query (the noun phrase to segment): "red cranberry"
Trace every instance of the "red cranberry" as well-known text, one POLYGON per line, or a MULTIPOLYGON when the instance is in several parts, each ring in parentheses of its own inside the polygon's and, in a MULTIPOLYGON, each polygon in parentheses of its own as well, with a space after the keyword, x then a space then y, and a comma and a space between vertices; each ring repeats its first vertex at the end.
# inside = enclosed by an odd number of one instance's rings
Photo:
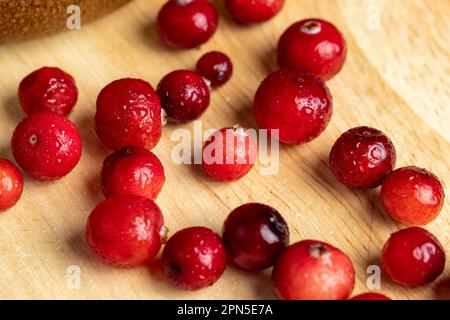
POLYGON ((130 195, 125 196, 111 197, 99 203, 89 216, 87 224, 86 234, 87 242, 94 252, 100 256, 104 261, 113 265, 124 267, 130 267, 144 264, 150 262, 157 254, 161 246, 162 241, 161 237, 164 237, 163 216, 158 206, 151 200, 143 197, 130 195))
POLYGON ((172 46, 182 48, 195 48, 206 42, 212 37, 216 30, 218 25, 218 14, 213 4, 208 0, 170 0, 160 9, 157 19, 157 27, 160 35, 163 41, 172 46))
POLYGON ((18 93, 20 102, 25 113, 29 114, 40 111, 51 111, 61 115, 68 115, 77 102, 78 92, 74 78, 69 74, 58 68, 50 67, 44 67, 33 72, 24 78, 20 84, 18 93))
POLYGON ((225 4, 228 10, 233 17, 237 22, 245 24, 250 23, 259 23, 264 22, 274 17, 282 8, 284 4, 284 0, 225 0, 225 4))
POLYGON ((345 41, 342 35, 334 25, 326 21, 318 19, 307 19, 295 23, 286 30, 282 35, 279 41, 278 48, 278 63, 280 67, 287 68, 293 68, 313 73, 325 80, 330 79, 340 71, 345 61, 347 49, 345 41))
POLYGON ((400 222, 409 225, 424 225, 434 220, 439 214, 443 205, 445 196, 443 186, 437 177, 430 172, 424 169, 416 167, 405 167, 396 170, 388 174, 383 183, 381 190, 381 200, 384 207, 391 217, 400 222))
POLYGON ((268 206, 257 203, 249 203, 241 206, 232 211, 229 215, 224 224, 224 230, 223 237, 226 250, 230 259, 238 266, 244 269, 256 271, 271 267, 284 249, 289 243, 289 232, 287 224, 278 211, 268 206))
POLYGON ((0 212, 8 209, 14 206, 20 198, 23 190, 23 178, 21 173, 13 163, 8 160, 4 159, 0 159, 0 212))
POLYGON ((365 189, 379 186, 386 174, 390 172, 395 166, 396 160, 396 150, 389 137, 382 132, 376 129, 367 127, 356 127, 345 132, 338 138, 331 150, 329 157, 330 168, 339 181, 349 187, 365 189))
POLYGON ((424 229, 419 227, 411 227, 399 231, 391 235, 391 236, 384 246, 382 254, 382 264, 385 271, 393 281, 406 286, 421 286, 432 282, 443 272, 445 264, 445 253, 439 241, 430 233, 424 229))
POLYGON ((232 74, 233 66, 231 61, 228 56, 223 53, 215 51, 212 51, 202 56, 197 63, 196 68, 198 73, 200 74, 210 82, 212 87, 216 87, 221 85, 227 82, 230 78, 232 74))
POLYGON ((82 144, 80 136, 75 126, 66 118, 55 113, 47 111, 40 111, 32 114, 20 122, 16 128, 13 135, 11 144, 14 157, 21 168, 32 177, 42 180, 49 180, 58 179, 68 174, 76 166, 80 159, 82 151, 82 144))
POLYGON ((210 136, 206 142, 203 149, 203 167, 205 171, 212 179, 220 181, 234 181, 239 179, 246 175, 253 167, 256 161, 257 147, 253 139, 245 129, 241 128, 224 128, 217 131, 210 136))
POLYGON ((355 275, 352 263, 348 256, 338 249, 326 243, 310 240, 306 240, 297 243, 286 248, 281 255, 275 265, 273 272, 273 281, 276 292, 279 298, 287 300, 344 300, 349 297, 354 287, 355 275))
POLYGON ((95 117, 97 135, 102 142, 108 147, 115 150, 131 146, 143 147, 149 149, 151 149, 156 146, 162 134, 162 124, 160 99, 150 84, 142 80, 136 79, 121 79, 113 82, 106 86, 100 93, 97 99, 97 111, 95 117))
POLYGON ((353 297, 349 300, 391 300, 390 298, 385 295, 377 293, 369 292, 368 293, 364 293, 353 297))
POLYGON ((326 128, 330 120, 332 113, 332 96, 324 82, 314 75, 293 70, 283 69, 270 74, 262 83, 256 93, 253 106, 253 112, 257 122, 262 128, 269 129, 279 129, 279 140, 284 143, 291 144, 299 144, 304 143, 313 139, 320 135, 326 128))
POLYGON ((183 123, 198 119, 204 111, 208 108, 210 101, 210 94, 208 86, 201 76, 195 72, 187 70, 179 70, 170 73, 162 79, 158 86, 157 91, 161 99, 161 103, 163 108, 166 112, 169 119, 174 122, 183 123))
POLYGON ((186 290, 194 290, 209 286, 216 282, 223 273, 226 266, 226 253, 221 240, 219 236, 208 228, 200 227, 191 227, 180 231, 171 237, 164 248, 162 256, 163 272, 176 286, 186 290))

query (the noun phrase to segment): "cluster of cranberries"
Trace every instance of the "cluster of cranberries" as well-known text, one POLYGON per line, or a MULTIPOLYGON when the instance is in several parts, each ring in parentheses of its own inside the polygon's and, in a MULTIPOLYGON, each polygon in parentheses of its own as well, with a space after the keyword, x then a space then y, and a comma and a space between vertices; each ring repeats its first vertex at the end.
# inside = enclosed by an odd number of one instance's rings
MULTIPOLYGON (((176 70, 163 77, 155 90, 147 81, 127 78, 114 81, 101 90, 97 99, 95 121, 97 135, 103 144, 115 151, 104 160, 101 176, 102 190, 106 198, 95 207, 87 220, 86 239, 93 251, 106 262, 121 267, 130 267, 147 264, 155 258, 163 244, 162 265, 164 275, 178 287, 189 290, 198 289, 214 284, 224 272, 228 261, 245 270, 258 271, 273 267, 272 276, 275 291, 280 299, 349 299, 354 286, 355 272, 350 258, 335 246, 316 240, 305 240, 289 245, 289 228, 281 214, 272 207, 257 203, 247 203, 233 210, 224 222, 222 237, 206 227, 191 227, 177 232, 168 239, 163 214, 154 201, 162 189, 166 179, 162 163, 151 150, 159 143, 166 118, 174 123, 185 123, 199 118, 210 105, 210 90, 230 80, 233 67, 231 60, 223 53, 214 51, 201 56, 194 70, 176 70)), ((341 71, 346 55, 346 45, 342 35, 332 23, 317 19, 308 19, 293 24, 281 36, 277 49, 280 69, 267 76, 258 89, 254 99, 253 110, 257 123, 286 144, 303 144, 319 136, 329 124, 333 110, 333 98, 325 82, 341 71)), ((443 206, 444 190, 438 178, 424 169, 407 167, 395 170, 396 152, 391 140, 381 131, 367 127, 358 127, 345 132, 335 143, 330 153, 330 168, 339 181, 351 188, 367 189, 381 186, 381 198, 384 208, 396 220, 408 225, 424 225, 435 219, 443 206)), ((75 126, 66 118, 76 103, 78 94, 75 80, 59 68, 42 68, 28 75, 19 86, 19 100, 28 117, 19 123, 12 137, 12 152, 19 166, 32 177, 41 180, 59 179, 69 173, 79 161, 82 149, 81 139, 75 126)), ((382 262, 385 272, 396 282, 406 286, 419 286, 432 282, 444 271, 445 253, 438 240, 426 230, 415 226, 393 233, 382 250, 382 262)), ((218 14, 210 0, 169 0, 158 13, 157 26, 162 40, 177 48, 194 48, 207 41, 214 33, 218 24, 218 14)), ((254 166, 257 153, 256 143, 248 131, 238 126, 217 130, 205 143, 203 149, 203 169, 213 180, 233 181, 244 177, 254 166)), ((284 0, 225 0, 225 5, 235 20, 241 23, 259 23, 274 17, 284 4, 284 0)), ((7 160, 0 160, 0 211, 11 207, 19 200, 23 187, 23 178, 16 166, 7 160)), ((365 293, 351 298, 355 300, 390 300, 386 296, 376 293, 365 293)))

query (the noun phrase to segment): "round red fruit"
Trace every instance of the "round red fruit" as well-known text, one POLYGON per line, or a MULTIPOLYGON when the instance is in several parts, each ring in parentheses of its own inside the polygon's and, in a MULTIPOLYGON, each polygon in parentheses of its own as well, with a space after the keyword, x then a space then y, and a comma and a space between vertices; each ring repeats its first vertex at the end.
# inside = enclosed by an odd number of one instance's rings
POLYGON ((97 99, 97 109, 95 117, 96 131, 99 138, 109 149, 116 150, 130 146, 143 147, 149 149, 154 148, 162 136, 162 124, 160 99, 150 84, 140 79, 131 79, 127 78, 114 81, 106 86, 100 93, 97 99))
POLYGON ((68 174, 76 166, 80 159, 82 151, 82 145, 81 138, 76 128, 71 121, 64 117, 48 111, 35 112, 20 122, 16 128, 13 135, 11 145, 13 154, 20 167, 28 174, 34 178, 41 180, 51 180, 58 179, 68 174))
POLYGON ((340 136, 332 147, 329 157, 329 164, 332 172, 340 182, 351 188, 358 188, 363 189, 374 188, 380 185, 386 175, 395 167, 396 159, 396 151, 394 146, 390 139, 382 132, 376 129, 367 127, 357 127, 347 131, 340 136))
POLYGON ((292 68, 316 74, 325 80, 330 79, 340 71, 345 61, 347 51, 345 41, 339 30, 332 24, 326 21, 318 19, 307 19, 295 23, 286 30, 282 35, 279 41, 278 48, 278 63, 281 68, 292 68))
POLYGON ((14 206, 20 198, 23 190, 23 178, 21 173, 13 163, 8 160, 4 159, 0 159, 0 212, 8 209, 14 206))
POLYGON ((390 298, 385 295, 377 293, 369 292, 368 293, 364 293, 353 297, 349 300, 391 300, 390 298))
POLYGON ((443 187, 439 179, 432 173, 424 169, 416 167, 404 167, 389 173, 385 179, 381 188, 381 200, 384 208, 392 218, 407 225, 424 225, 434 220, 439 214, 443 206, 445 196, 443 187))
POLYGON ((271 74, 262 82, 257 91, 254 99, 253 108, 254 115, 260 127, 270 130, 279 130, 278 136, 281 142, 289 144, 299 144, 307 142, 319 136, 326 128, 332 116, 332 97, 330 91, 322 80, 314 75, 294 70, 282 69, 271 74))
POLYGON ((237 22, 245 24, 250 23, 260 23, 268 20, 274 17, 282 8, 284 4, 284 0, 225 0, 225 4, 228 10, 233 17, 237 22))
POLYGON ((221 85, 227 82, 230 78, 232 74, 233 69, 233 65, 229 57, 223 53, 215 51, 207 53, 201 57, 197 63, 196 68, 197 72, 210 82, 211 87, 216 87, 221 85))

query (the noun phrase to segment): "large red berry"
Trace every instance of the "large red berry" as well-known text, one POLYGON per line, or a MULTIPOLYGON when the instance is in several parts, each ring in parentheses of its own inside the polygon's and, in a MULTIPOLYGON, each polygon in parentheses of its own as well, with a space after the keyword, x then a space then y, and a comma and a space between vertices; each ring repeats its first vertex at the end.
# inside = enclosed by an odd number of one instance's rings
POLYGON ((324 82, 319 78, 311 74, 294 70, 282 69, 271 74, 262 82, 257 91, 254 99, 253 108, 254 115, 260 127, 267 129, 279 129, 279 140, 284 143, 291 144, 297 144, 304 143, 313 139, 320 135, 326 128, 332 115, 332 97, 330 92, 324 82))
POLYGON ((331 78, 340 71, 345 61, 347 49, 345 41, 339 30, 332 24, 326 21, 318 19, 307 19, 295 23, 286 30, 282 35, 279 41, 278 48, 278 63, 281 68, 293 68, 313 73, 326 80, 331 78))
POLYGON ((30 115, 19 123, 14 132, 11 144, 13 154, 17 162, 22 169, 31 176, 37 179, 44 180, 51 180, 60 178, 66 175, 76 166, 80 159, 82 151, 82 145, 81 138, 76 128, 73 123, 64 117, 48 111, 41 111, 30 115))
POLYGON ((228 56, 223 53, 215 51, 207 53, 200 58, 196 65, 196 71, 211 83, 211 87, 216 87, 221 85, 227 82, 230 78, 232 74, 233 69, 233 65, 231 61, 228 56))
POLYGON ((157 254, 161 246, 162 239, 165 235, 163 216, 158 206, 150 199, 138 196, 130 195, 125 196, 110 197, 97 205, 88 218, 86 233, 87 242, 92 249, 97 254, 106 262, 117 266, 126 267, 130 267, 144 264, 150 262, 157 254))
POLYGON ((208 228, 200 227, 191 227, 180 231, 173 235, 168 241, 163 251, 162 257, 163 271, 172 283, 181 288, 187 290, 194 290, 209 286, 216 282, 223 273, 225 269, 227 260, 226 253, 221 240, 219 236, 208 228))
POLYGON ((349 300, 391 300, 390 298, 385 295, 377 293, 371 292, 367 292, 369 293, 364 293, 353 297, 349 300))
POLYGON ((70 75, 59 68, 51 67, 44 67, 33 72, 24 78, 20 84, 18 92, 20 102, 24 111, 28 114, 40 111, 51 111, 61 115, 67 115, 76 104, 78 96, 78 90, 74 78, 70 75))
POLYGON ((187 70, 178 70, 170 73, 163 78, 160 82, 157 89, 159 97, 160 95, 162 107, 167 114, 169 120, 174 122, 183 123, 198 119, 204 111, 208 108, 210 101, 210 93, 207 84, 199 74, 195 72, 187 70))
POLYGON ((394 146, 390 139, 382 132, 376 129, 367 127, 357 127, 347 131, 340 136, 332 147, 329 157, 329 162, 331 170, 339 181, 349 187, 365 189, 379 186, 386 174, 390 172, 395 166, 396 160, 396 151, 394 146))
POLYGON ((131 146, 143 147, 149 149, 151 149, 156 146, 162 134, 162 124, 160 99, 150 84, 140 79, 121 79, 108 84, 100 93, 97 99, 97 109, 95 117, 96 129, 99 139, 108 147, 115 150, 131 146))
POLYGON ((165 180, 164 168, 157 156, 147 149, 139 147, 129 147, 117 151, 107 157, 104 162, 101 176, 102 190, 106 197, 130 194, 142 196, 154 200, 161 190, 164 184, 165 180))
POLYGON ((289 243, 289 230, 287 224, 279 212, 269 206, 257 203, 249 203, 241 206, 233 210, 229 215, 224 224, 223 240, 229 257, 236 265, 244 269, 255 271, 265 269, 273 266, 276 260, 284 249, 289 243))
POLYGON ((21 173, 13 163, 8 160, 4 159, 0 159, 0 212, 8 209, 14 206, 20 198, 23 190, 23 178, 21 173))
POLYGON ((162 40, 172 46, 182 48, 194 48, 208 41, 216 31, 218 24, 218 14, 213 4, 208 0, 170 0, 160 9, 157 19, 157 27, 162 40))
POLYGON ((225 4, 228 10, 235 20, 240 23, 260 23, 268 20, 274 17, 282 8, 284 4, 284 0, 225 0, 225 4))
POLYGON ((281 255, 275 265, 273 272, 273 281, 276 292, 279 298, 287 300, 343 300, 348 298, 353 290, 355 279, 355 272, 351 261, 348 256, 338 249, 326 243, 310 240, 305 240, 292 245, 286 248, 281 255))
POLYGON ((257 151, 257 147, 252 137, 245 129, 237 127, 238 128, 224 128, 217 131, 210 136, 206 142, 203 149, 203 167, 205 171, 212 179, 222 181, 234 181, 239 179, 246 175, 253 167, 256 161, 257 151))
POLYGON ((382 257, 382 264, 385 271, 393 281, 406 286, 421 286, 432 282, 443 272, 445 264, 445 253, 441 244, 431 233, 420 227, 411 227, 399 231, 391 235, 383 248, 382 257))
POLYGON ((434 220, 439 214, 443 205, 445 196, 443 186, 437 177, 430 172, 424 169, 416 167, 405 167, 396 170, 388 174, 383 183, 381 190, 381 200, 385 209, 391 217, 398 221, 408 225, 424 225, 434 220))

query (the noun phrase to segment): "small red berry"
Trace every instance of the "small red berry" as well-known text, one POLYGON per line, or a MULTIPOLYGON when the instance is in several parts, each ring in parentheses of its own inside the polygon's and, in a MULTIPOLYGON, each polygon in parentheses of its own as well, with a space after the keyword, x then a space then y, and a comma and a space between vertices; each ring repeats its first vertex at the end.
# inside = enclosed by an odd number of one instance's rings
POLYGON ((273 281, 276 292, 280 299, 291 300, 344 300, 348 298, 353 290, 355 279, 355 272, 351 261, 348 256, 338 249, 326 243, 310 240, 305 240, 292 245, 286 248, 281 255, 275 265, 273 272, 273 281))
POLYGON ((443 206, 445 196, 443 186, 437 177, 430 172, 424 169, 416 167, 404 167, 389 173, 385 179, 381 188, 381 200, 385 209, 392 218, 402 223, 409 225, 424 225, 434 220, 439 214, 443 206))
POLYGON ((170 121, 181 123, 188 122, 199 118, 208 107, 210 102, 210 94, 209 89, 206 83, 198 73, 187 70, 178 70, 170 73, 163 78, 158 85, 157 92, 161 99, 162 108, 164 109, 170 121))
POLYGON ((131 194, 146 197, 153 200, 158 196, 164 184, 165 180, 164 168, 157 156, 147 149, 139 147, 129 147, 117 151, 108 156, 104 161, 101 176, 102 188, 103 192, 106 197, 131 194))
POLYGON ((273 266, 276 260, 284 249, 289 243, 289 230, 287 224, 279 212, 269 206, 257 203, 249 203, 241 206, 233 210, 229 215, 224 224, 223 241, 229 257, 236 265, 244 269, 255 271, 262 270, 273 266))
POLYGON ((131 79, 127 78, 114 81, 106 86, 100 93, 97 99, 97 109, 95 117, 96 131, 99 138, 105 145, 111 149, 115 150, 131 146, 143 147, 149 149, 154 148, 162 136, 162 124, 160 99, 150 84, 140 79, 131 79))
POLYGON ((206 42, 212 37, 216 30, 218 25, 218 16, 217 11, 212 3, 208 0, 170 0, 160 9, 157 19, 157 26, 161 39, 168 44, 175 47, 184 48, 188 49, 197 47, 206 42))
POLYGON ((78 90, 74 78, 70 75, 59 68, 51 67, 44 67, 33 72, 24 78, 20 84, 18 93, 20 102, 25 113, 29 114, 40 111, 49 111, 54 112, 60 115, 68 115, 77 102, 78 96, 78 90))
POLYGON ((0 212, 8 209, 12 207, 17 203, 20 198, 22 194, 23 188, 23 178, 21 173, 13 163, 8 160, 4 159, 0 159, 0 212))
POLYGON ((207 53, 201 57, 197 63, 196 68, 197 72, 210 82, 212 87, 216 87, 221 85, 227 82, 230 78, 232 74, 233 69, 233 65, 231 61, 228 56, 223 53, 215 51, 207 53))
POLYGON ((340 71, 345 61, 347 51, 345 41, 339 30, 332 24, 326 21, 318 19, 306 19, 293 24, 282 35, 279 41, 278 48, 278 63, 281 68, 293 68, 304 71, 313 73, 325 80, 330 79, 340 71))
POLYGON ((393 281, 406 286, 421 286, 432 282, 443 272, 445 264, 445 253, 442 246, 439 242, 431 233, 420 227, 411 227, 399 231, 391 235, 383 248, 382 257, 382 264, 385 271, 393 281))
POLYGON ((332 147, 329 157, 329 162, 331 170, 338 180, 342 183, 351 188, 357 188, 364 189, 378 187, 382 182, 384 177, 395 167, 396 159, 396 151, 394 146, 390 139, 382 132, 376 129, 367 127, 357 127, 347 131, 340 136, 332 147))
POLYGON ((206 142, 203 149, 203 167, 205 171, 212 179, 220 181, 234 181, 239 179, 246 175, 253 167, 256 161, 257 151, 257 147, 253 139, 245 129, 241 128, 224 128, 217 131, 210 136, 206 142))
POLYGON ((225 4, 228 10, 233 17, 237 22, 245 24, 248 23, 260 23, 268 20, 274 17, 282 8, 284 4, 284 0, 225 0, 225 4))
POLYGON ((390 298, 385 295, 377 293, 369 292, 368 293, 364 293, 353 297, 349 300, 391 300, 390 298))
POLYGON ((17 162, 22 169, 31 176, 40 180, 49 180, 58 179, 68 174, 76 166, 80 159, 82 151, 82 145, 81 138, 76 128, 71 121, 64 117, 52 112, 46 111, 41 111, 30 115, 19 123, 14 132, 11 144, 13 154, 17 162))
POLYGON ((262 82, 257 91, 254 99, 253 108, 254 115, 260 127, 267 129, 279 129, 279 140, 284 143, 291 144, 299 144, 307 142, 317 137, 325 130, 332 116, 332 97, 330 91, 322 80, 314 75, 294 70, 282 69, 271 74, 262 82))
POLYGON ((154 259, 160 249, 165 230, 163 216, 158 206, 150 199, 138 196, 130 195, 125 196, 111 197, 99 203, 89 216, 87 224, 86 235, 87 241, 92 250, 102 258, 105 262, 122 267, 129 267, 141 265, 149 262, 154 259))
POLYGON ((225 269, 227 260, 226 253, 221 240, 219 236, 210 229, 202 227, 191 227, 180 231, 173 235, 168 241, 163 251, 162 256, 163 271, 172 283, 181 288, 187 290, 194 290, 209 286, 216 282, 223 273, 225 269))

